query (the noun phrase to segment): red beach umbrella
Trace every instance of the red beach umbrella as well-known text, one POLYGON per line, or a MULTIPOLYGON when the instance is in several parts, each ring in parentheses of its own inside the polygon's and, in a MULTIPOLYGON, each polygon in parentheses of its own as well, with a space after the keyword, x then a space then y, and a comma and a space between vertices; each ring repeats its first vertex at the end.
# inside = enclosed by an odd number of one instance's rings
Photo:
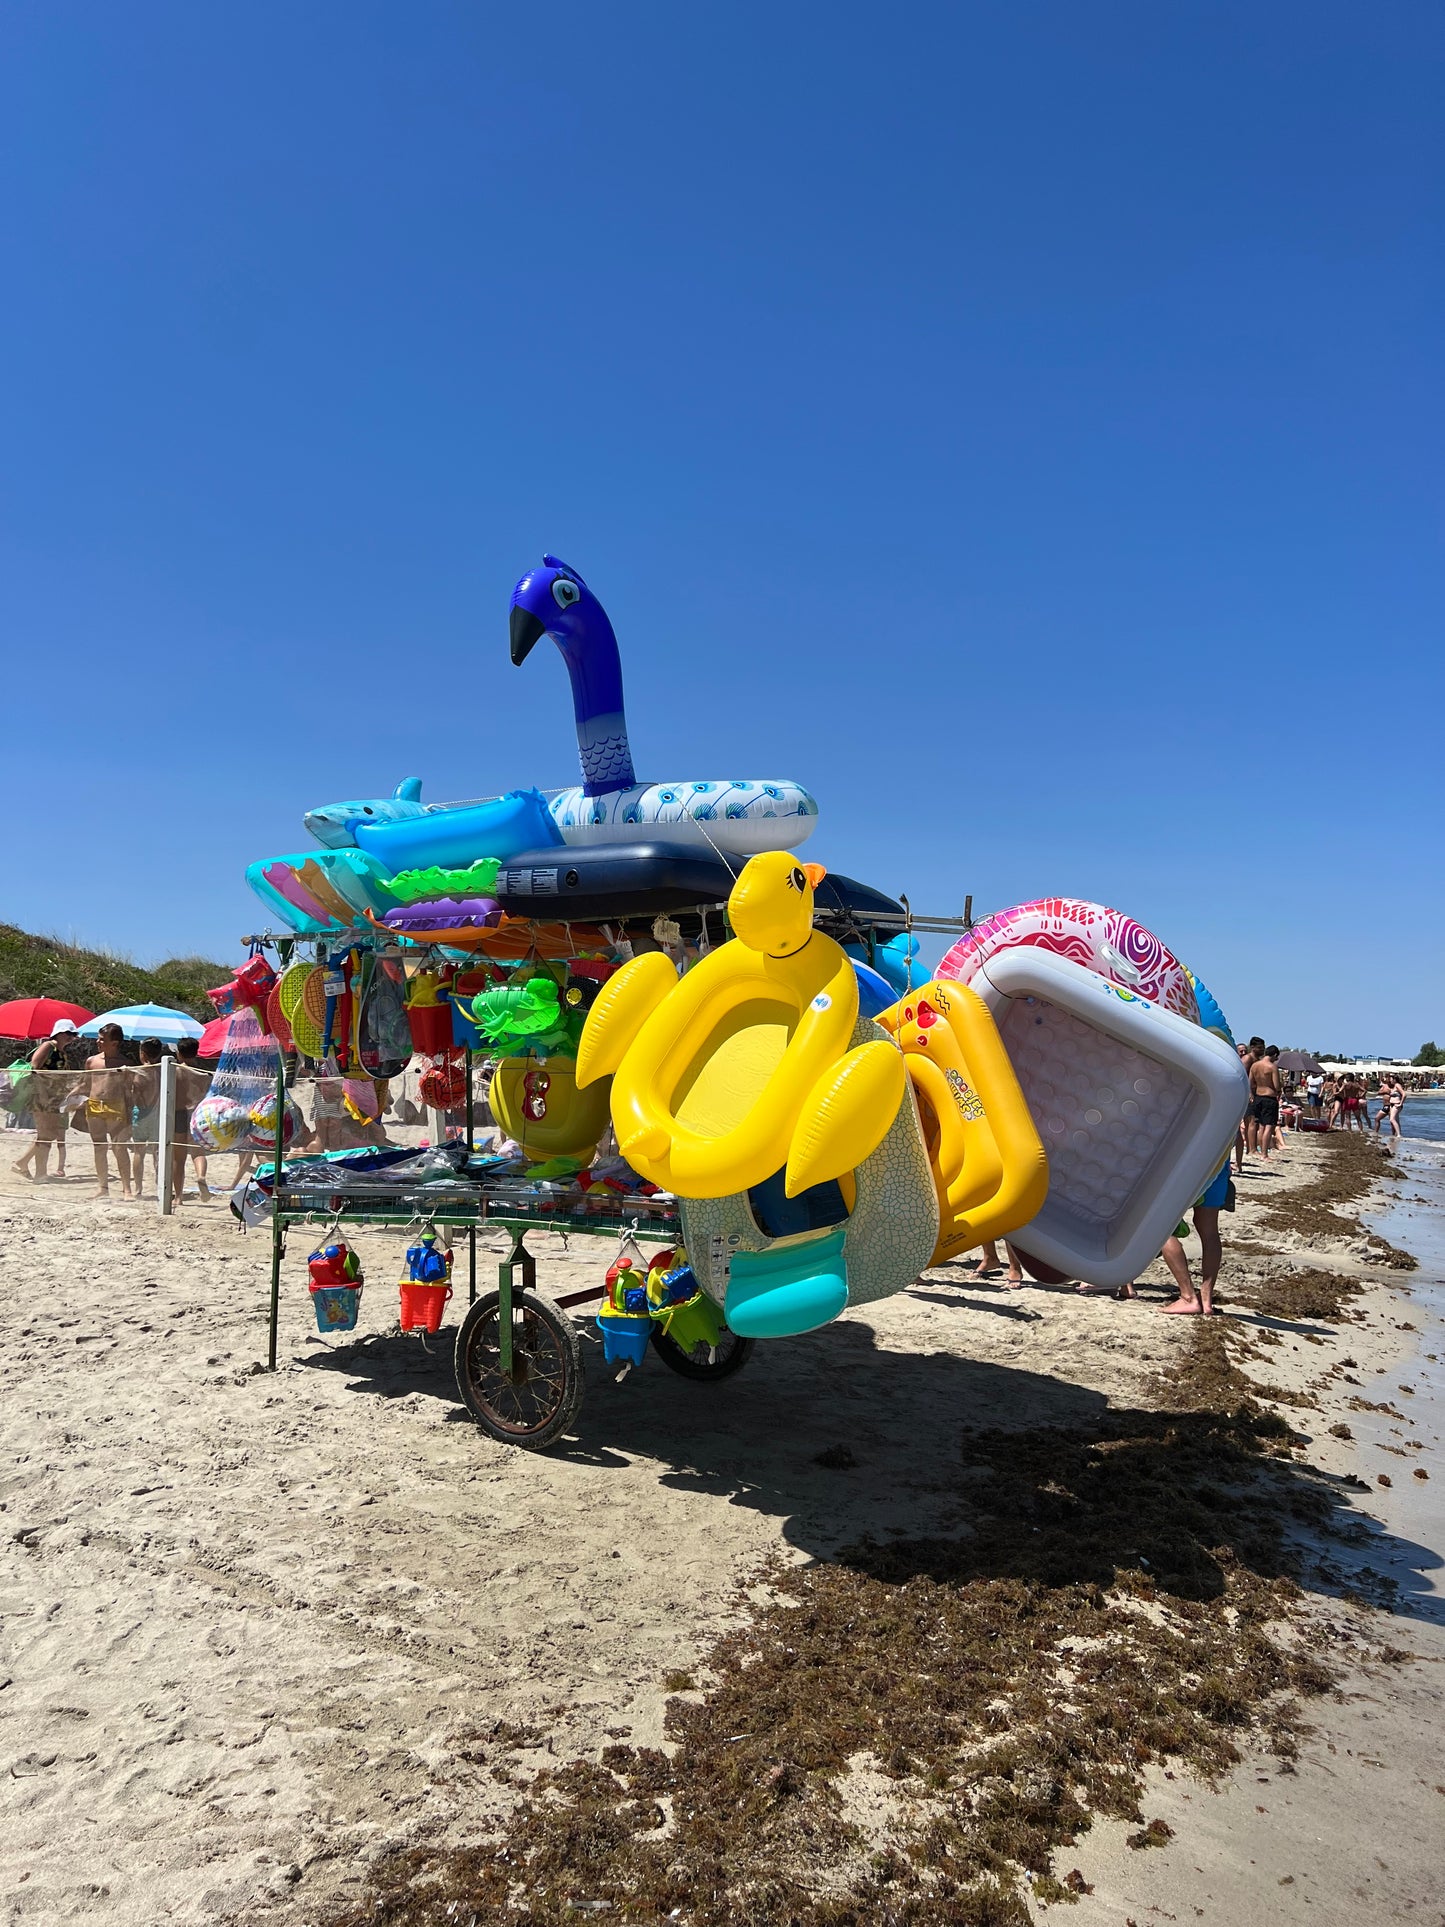
POLYGON ((219 1058, 224 1051, 231 1022, 231 1016, 222 1016, 214 1019, 204 1027, 198 1043, 198 1055, 206 1060, 219 1058))
POLYGON ((79 1005, 55 999, 40 997, 13 1000, 0 1005, 0 1037, 24 1039, 49 1037, 56 1022, 68 1018, 78 1027, 90 1021, 96 1014, 79 1005))

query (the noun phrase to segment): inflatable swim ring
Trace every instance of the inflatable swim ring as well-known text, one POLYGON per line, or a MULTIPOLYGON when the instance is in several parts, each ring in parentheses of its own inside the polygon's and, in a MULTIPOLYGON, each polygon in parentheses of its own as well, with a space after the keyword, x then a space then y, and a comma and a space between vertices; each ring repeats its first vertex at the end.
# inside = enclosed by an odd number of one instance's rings
POLYGON ((1233 1047, 1236 1041, 1220 1006, 1204 984, 1189 970, 1188 975, 1195 994, 1201 1026, 1217 1035, 1233 1047))
POLYGON ((602 605, 577 572, 551 554, 515 584, 510 607, 510 653, 514 665, 521 665, 542 635, 550 636, 562 654, 571 683, 577 739, 584 783, 555 796, 550 807, 557 834, 570 845, 631 839, 682 841, 739 855, 790 849, 804 842, 817 823, 818 804, 801 785, 782 779, 681 780, 665 783, 639 783, 635 775, 625 719, 620 657, 613 627, 602 605))
POLYGON ((1199 1019, 1189 972, 1155 935, 1124 913, 1083 900, 1057 897, 1035 900, 994 914, 977 924, 948 951, 937 967, 937 977, 970 983, 978 969, 998 951, 1022 945, 1033 946, 1086 967, 1118 985, 1192 1022, 1199 1019))

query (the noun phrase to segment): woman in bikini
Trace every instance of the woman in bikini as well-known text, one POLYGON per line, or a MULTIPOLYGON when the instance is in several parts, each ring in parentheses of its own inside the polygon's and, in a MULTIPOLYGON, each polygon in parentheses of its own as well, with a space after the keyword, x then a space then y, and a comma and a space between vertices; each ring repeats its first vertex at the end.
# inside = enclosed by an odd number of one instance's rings
POLYGON ((131 1134, 131 1106, 130 1073, 120 1056, 123 1033, 119 1024, 106 1024, 98 1034, 99 1051, 85 1062, 89 1078, 86 1118, 92 1140, 98 1197, 109 1197, 108 1150, 114 1154, 123 1200, 132 1197, 130 1152, 131 1134))

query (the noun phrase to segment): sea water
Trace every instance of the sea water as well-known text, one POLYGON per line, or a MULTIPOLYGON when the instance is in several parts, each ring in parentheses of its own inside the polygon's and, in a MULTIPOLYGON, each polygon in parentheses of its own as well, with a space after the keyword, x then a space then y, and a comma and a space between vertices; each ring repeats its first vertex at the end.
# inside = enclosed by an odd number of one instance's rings
POLYGON ((1389 1538, 1375 1548, 1374 1558, 1398 1582, 1400 1611, 1445 1621, 1445 1334, 1445 1093, 1407 1102, 1402 1119, 1404 1135, 1395 1152, 1399 1195, 1362 1214, 1369 1227, 1417 1258, 1419 1269, 1400 1278, 1408 1293, 1397 1298, 1400 1315, 1419 1328, 1414 1350, 1399 1366, 1374 1382, 1373 1398, 1391 1403, 1412 1425, 1381 1414, 1353 1414, 1350 1421, 1361 1448, 1361 1471, 1374 1487, 1368 1508, 1381 1520, 1389 1538), (1417 1439, 1423 1448, 1402 1458, 1369 1448, 1403 1445, 1417 1439), (1393 1484, 1388 1490, 1374 1486, 1375 1473, 1387 1470, 1393 1484), (1412 1475, 1417 1464, 1429 1475, 1422 1482, 1412 1475))
MULTIPOLYGON (((1445 1090, 1413 1094, 1407 1098, 1400 1115, 1402 1137, 1445 1143, 1445 1090)), ((1372 1126, 1383 1108, 1378 1099, 1370 1098, 1368 1106, 1369 1115, 1372 1126)), ((1392 1141, 1392 1134, 1387 1131, 1381 1133, 1385 1142, 1392 1141)))

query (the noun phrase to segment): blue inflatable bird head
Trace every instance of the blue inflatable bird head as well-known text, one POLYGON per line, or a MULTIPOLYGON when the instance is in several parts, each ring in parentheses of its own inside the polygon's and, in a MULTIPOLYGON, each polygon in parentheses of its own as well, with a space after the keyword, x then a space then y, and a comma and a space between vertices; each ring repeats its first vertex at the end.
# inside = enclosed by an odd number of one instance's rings
POLYGON ((513 665, 521 665, 542 635, 549 635, 562 653, 571 683, 579 750, 587 793, 598 794, 630 787, 636 781, 626 733, 620 660, 615 634, 606 611, 578 573, 558 558, 547 553, 542 566, 525 574, 513 590, 510 611, 510 648, 513 665))

